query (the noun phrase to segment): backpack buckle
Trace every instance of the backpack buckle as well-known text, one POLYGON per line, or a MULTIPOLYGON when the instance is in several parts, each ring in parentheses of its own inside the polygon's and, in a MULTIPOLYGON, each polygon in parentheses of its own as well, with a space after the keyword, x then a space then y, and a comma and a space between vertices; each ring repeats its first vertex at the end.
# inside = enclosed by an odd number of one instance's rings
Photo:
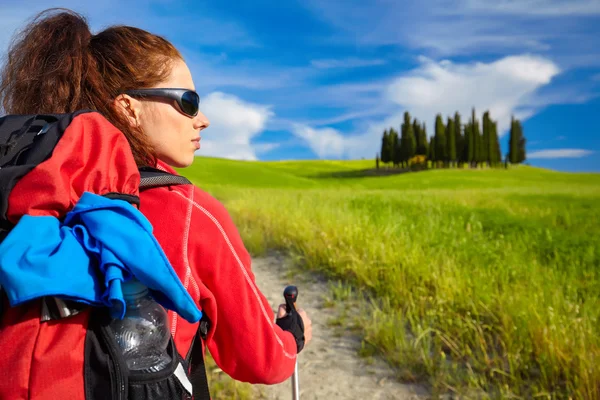
POLYGON ((46 123, 36 135, 37 136, 47 133, 51 126, 51 124, 50 123, 46 123))
POLYGON ((199 326, 199 331, 200 335, 203 340, 206 340, 208 332, 210 328, 210 321, 205 312, 203 312, 202 315, 199 326))

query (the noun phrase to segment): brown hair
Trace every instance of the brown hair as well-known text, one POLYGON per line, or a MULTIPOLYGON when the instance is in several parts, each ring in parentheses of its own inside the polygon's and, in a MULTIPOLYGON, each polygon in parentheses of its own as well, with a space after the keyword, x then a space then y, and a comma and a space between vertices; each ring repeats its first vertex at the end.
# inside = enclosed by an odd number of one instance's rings
POLYGON ((151 87, 166 79, 171 70, 172 61, 182 56, 173 45, 163 38, 138 28, 126 26, 113 26, 95 35, 91 33, 86 19, 81 15, 68 9, 54 8, 39 13, 14 39, 9 49, 0 80, 0 98, 5 112, 13 114, 66 113, 82 109, 91 109, 100 112, 127 137, 138 165, 153 165, 156 161, 153 149, 140 128, 132 127, 112 100, 125 90, 151 87))

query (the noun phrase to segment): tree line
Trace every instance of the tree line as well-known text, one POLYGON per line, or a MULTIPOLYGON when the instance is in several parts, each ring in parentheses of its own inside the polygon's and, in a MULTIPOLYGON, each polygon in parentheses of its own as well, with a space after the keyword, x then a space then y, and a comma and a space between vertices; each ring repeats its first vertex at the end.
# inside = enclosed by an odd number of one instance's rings
MULTIPOLYGON (((381 151, 377 155, 376 163, 379 169, 379 162, 391 163, 395 166, 410 167, 425 167, 430 160, 432 167, 441 166, 449 167, 464 164, 474 167, 483 164, 490 166, 499 166, 503 161, 497 129, 497 122, 492 120, 489 111, 484 112, 481 126, 474 109, 469 120, 463 125, 459 112, 455 113, 454 117, 448 117, 445 124, 441 114, 436 115, 433 135, 428 139, 426 124, 412 118, 407 110, 404 114, 404 120, 400 127, 400 132, 396 131, 394 127, 384 130, 381 145, 381 151)), ((524 137, 521 122, 513 117, 511 123, 509 142, 509 150, 503 162, 516 164, 523 162, 526 158, 524 137)))

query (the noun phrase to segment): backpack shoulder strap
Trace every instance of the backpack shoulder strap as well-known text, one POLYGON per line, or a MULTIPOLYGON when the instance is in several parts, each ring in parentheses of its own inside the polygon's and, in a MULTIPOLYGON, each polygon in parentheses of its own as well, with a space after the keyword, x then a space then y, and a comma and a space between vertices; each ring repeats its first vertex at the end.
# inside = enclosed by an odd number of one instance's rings
MULTIPOLYGON (((202 346, 202 342, 206 337, 210 323, 205 313, 203 313, 198 329, 189 351, 188 358, 190 373, 190 380, 193 390, 193 398, 196 400, 211 400, 210 395, 202 346)), ((147 167, 140 167, 141 180, 139 188, 140 192, 152 188, 163 186, 173 185, 192 184, 189 180, 182 176, 172 174, 155 168, 147 167)))
POLYGON ((210 322, 205 314, 203 312, 196 335, 192 343, 189 356, 190 378, 193 389, 193 398, 196 400, 210 400, 210 394, 206 371, 205 362, 202 347, 202 341, 205 340, 209 328, 210 322))
POLYGON ((138 170, 140 170, 141 180, 139 188, 140 191, 146 190, 152 188, 173 185, 177 185, 192 184, 188 179, 184 177, 179 175, 175 175, 155 168, 149 167, 142 167, 138 170))

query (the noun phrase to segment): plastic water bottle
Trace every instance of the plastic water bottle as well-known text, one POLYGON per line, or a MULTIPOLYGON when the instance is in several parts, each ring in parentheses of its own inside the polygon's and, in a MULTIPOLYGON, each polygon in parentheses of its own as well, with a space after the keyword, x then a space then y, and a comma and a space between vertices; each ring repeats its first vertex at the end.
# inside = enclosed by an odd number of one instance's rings
POLYGON ((170 340, 167 311, 151 297, 147 287, 137 280, 133 279, 127 282, 123 283, 122 287, 126 308, 125 316, 122 320, 117 318, 113 319, 110 325, 129 369, 133 371, 154 372, 160 371, 170 364, 171 358, 166 351, 170 340))

